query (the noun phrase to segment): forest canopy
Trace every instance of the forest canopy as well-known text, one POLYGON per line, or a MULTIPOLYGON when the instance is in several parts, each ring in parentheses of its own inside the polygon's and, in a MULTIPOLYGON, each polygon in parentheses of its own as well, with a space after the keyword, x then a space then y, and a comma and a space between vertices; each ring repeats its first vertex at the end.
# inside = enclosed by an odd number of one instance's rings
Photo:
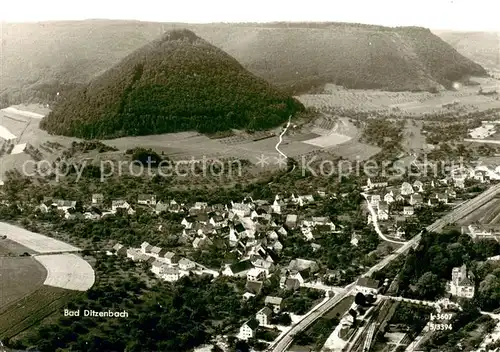
POLYGON ((155 134, 194 130, 204 133, 210 133, 236 128, 240 129, 259 130, 274 127, 287 120, 292 115, 305 109, 302 104, 244 69, 234 58, 187 30, 169 31, 161 38, 139 49, 87 85, 71 91, 60 99, 53 111, 41 123, 41 127, 51 133, 86 138, 113 138, 127 136, 155 134))

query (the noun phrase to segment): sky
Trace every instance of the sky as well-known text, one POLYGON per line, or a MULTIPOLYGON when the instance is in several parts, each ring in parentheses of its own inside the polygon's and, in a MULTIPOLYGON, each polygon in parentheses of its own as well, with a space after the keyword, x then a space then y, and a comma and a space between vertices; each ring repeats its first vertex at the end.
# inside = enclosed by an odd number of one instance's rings
POLYGON ((145 0, 0 0, 0 21, 15 22, 31 22, 57 20, 110 19, 132 19, 144 21, 202 23, 215 22, 260 22, 283 21, 324 21, 364 23, 391 26, 421 26, 433 29, 444 29, 470 31, 500 31, 500 0, 494 0, 302 0, 145 0))

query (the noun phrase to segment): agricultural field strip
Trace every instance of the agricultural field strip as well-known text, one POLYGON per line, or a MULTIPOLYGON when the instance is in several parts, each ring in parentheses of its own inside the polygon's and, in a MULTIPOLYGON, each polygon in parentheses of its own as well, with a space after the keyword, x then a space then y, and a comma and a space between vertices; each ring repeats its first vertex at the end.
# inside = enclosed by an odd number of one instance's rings
POLYGON ((11 106, 11 107, 6 108, 1 110, 7 113, 11 113, 27 117, 39 119, 43 118, 45 115, 32 112, 24 110, 21 110, 11 106))
POLYGON ((6 235, 8 239, 12 240, 39 253, 71 252, 81 251, 76 247, 58 240, 36 233, 24 229, 20 227, 3 222, 0 222, 0 235, 6 235))
POLYGON ((11 133, 8 129, 3 126, 0 125, 0 137, 6 140, 9 140, 17 138, 17 136, 11 133))
POLYGON ((46 278, 44 284, 50 286, 58 287, 71 290, 81 291, 85 291, 91 288, 95 281, 95 274, 93 268, 82 258, 74 254, 67 254, 39 255, 35 256, 35 259, 43 265, 48 273, 46 278))
POLYGON ((13 304, 10 304, 5 311, 0 312, 0 336, 4 338, 10 338, 15 336, 62 307, 66 305, 68 299, 72 297, 74 293, 57 288, 42 286, 37 290, 13 304), (22 305, 23 309, 19 309, 22 305))

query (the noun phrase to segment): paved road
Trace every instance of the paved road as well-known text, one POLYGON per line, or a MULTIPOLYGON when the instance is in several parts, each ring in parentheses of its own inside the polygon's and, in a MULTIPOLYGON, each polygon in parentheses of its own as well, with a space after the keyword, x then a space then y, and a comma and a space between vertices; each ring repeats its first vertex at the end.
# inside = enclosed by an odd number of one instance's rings
POLYGON ((284 154, 279 148, 283 140, 283 137, 287 131, 290 126, 291 122, 291 117, 290 115, 289 120, 286 126, 283 130, 281 134, 279 136, 279 140, 275 147, 276 151, 285 159, 288 159, 287 155, 284 154))
MULTIPOLYGON (((342 293, 333 297, 328 301, 306 316, 270 346, 268 351, 273 352, 284 352, 291 345, 296 334, 306 329, 316 320, 327 312, 343 299, 354 292, 355 286, 355 281, 344 288, 347 289, 342 293)), ((495 197, 500 191, 500 183, 491 187, 480 195, 464 203, 460 207, 453 210, 425 229, 430 232, 439 232, 447 225, 452 223, 464 217, 474 210, 478 208, 495 197)), ((361 276, 368 277, 375 272, 381 269, 399 256, 407 251, 412 247, 418 244, 421 238, 421 234, 419 234, 405 244, 393 253, 371 268, 361 276)))
POLYGON ((396 244, 403 244, 406 242, 402 241, 399 241, 393 240, 385 236, 381 230, 378 222, 378 218, 377 214, 369 200, 368 195, 365 193, 361 193, 365 198, 366 200, 368 209, 371 215, 371 220, 373 224, 375 230, 379 236, 380 237, 385 241, 396 244))

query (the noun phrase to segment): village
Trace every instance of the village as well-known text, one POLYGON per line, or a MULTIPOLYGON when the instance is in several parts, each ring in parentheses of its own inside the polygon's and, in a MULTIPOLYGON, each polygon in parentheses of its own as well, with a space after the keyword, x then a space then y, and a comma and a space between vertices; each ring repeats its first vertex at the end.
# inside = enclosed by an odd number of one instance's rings
MULTIPOLYGON (((329 216, 312 216, 312 209, 317 209, 322 202, 335 200, 346 195, 330 194, 325 189, 319 189, 314 194, 296 195, 275 195, 273 201, 257 200, 247 197, 241 201, 228 204, 210 204, 206 202, 196 202, 192 204, 177 203, 174 199, 167 201, 157 200, 155 194, 142 194, 137 197, 136 204, 120 199, 108 201, 102 193, 92 194, 89 205, 77 207, 76 201, 45 198, 38 208, 44 213, 55 211, 67 220, 82 219, 95 221, 118 213, 132 215, 140 208, 149 212, 159 214, 164 212, 178 214, 182 231, 179 235, 188 248, 202 251, 224 242, 222 247, 227 249, 236 260, 219 268, 209 268, 171 249, 161 248, 154 243, 144 242, 137 247, 127 247, 117 242, 107 254, 125 257, 135 262, 147 265, 149 269, 158 279, 173 283, 185 276, 196 275, 209 275, 215 280, 220 277, 228 277, 246 280, 241 300, 248 300, 261 295, 266 282, 273 277, 279 277, 279 291, 263 297, 264 305, 255 313, 255 317, 245 322, 240 329, 237 337, 242 340, 254 339, 262 329, 274 332, 274 338, 290 329, 277 323, 275 318, 288 313, 278 292, 293 292, 303 288, 317 290, 326 299, 335 295, 341 288, 332 285, 332 279, 339 275, 339 270, 325 270, 323 263, 313 260, 296 257, 284 262, 283 254, 287 236, 296 233, 311 246, 313 253, 321 249, 318 239, 327 236, 335 236, 346 232, 342 222, 334 223, 329 216)), ((436 178, 397 180, 378 177, 368 178, 358 191, 367 199, 362 206, 366 215, 366 226, 375 229, 382 242, 402 245, 419 231, 423 223, 424 209, 433 209, 444 213, 469 198, 469 189, 496 181, 498 175, 495 169, 476 168, 453 170, 448 177, 436 178)), ((474 277, 465 264, 452 270, 446 289, 449 296, 470 299, 474 297, 475 289, 474 277)), ((383 294, 387 289, 389 277, 384 281, 361 277, 356 280, 355 291, 368 297, 375 303, 378 294, 383 294)), ((500 239, 499 233, 484 230, 477 223, 461 227, 461 231, 474 239, 500 239)), ((362 314, 354 313, 359 305, 354 302, 343 316, 339 328, 348 329, 356 324, 356 317, 364 319, 362 314)), ((358 232, 352 232, 349 246, 356 247, 363 238, 358 232)), ((290 322, 298 317, 292 312, 290 322)))

